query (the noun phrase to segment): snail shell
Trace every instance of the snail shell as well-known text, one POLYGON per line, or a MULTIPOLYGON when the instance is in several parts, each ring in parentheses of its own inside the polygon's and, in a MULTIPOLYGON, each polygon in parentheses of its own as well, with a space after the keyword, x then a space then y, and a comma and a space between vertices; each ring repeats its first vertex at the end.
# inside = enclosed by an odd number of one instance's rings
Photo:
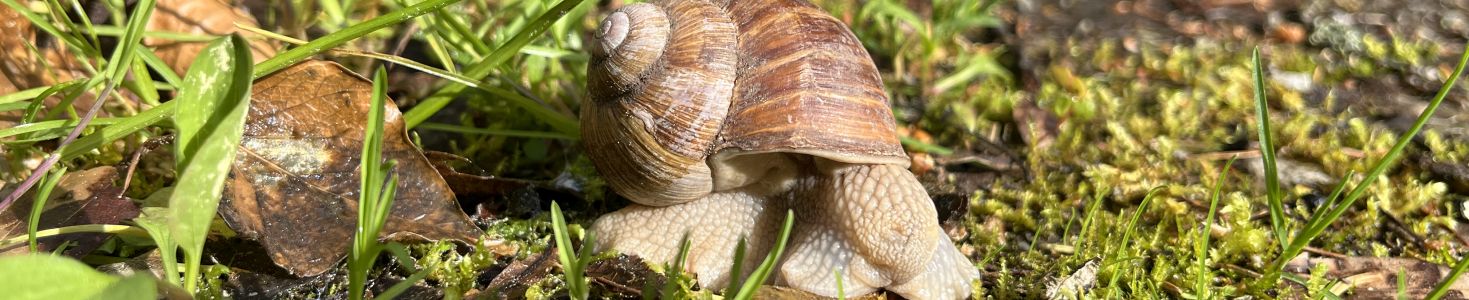
POLYGON ((778 174, 793 174, 792 154, 802 154, 840 162, 907 166, 909 161, 897 139, 896 129, 879 74, 865 49, 846 26, 814 5, 796 0, 742 1, 712 3, 701 0, 670 1, 629 5, 609 15, 595 34, 589 71, 589 90, 592 100, 582 108, 583 134, 593 163, 617 192, 642 205, 664 206, 695 200, 712 192, 745 187, 778 174))
POLYGON ((655 206, 663 206, 687 202, 703 197, 713 190, 712 175, 704 159, 716 144, 715 139, 726 117, 734 87, 735 49, 736 34, 734 24, 720 8, 704 1, 667 1, 657 5, 642 3, 627 6, 614 12, 606 18, 596 33, 589 70, 589 90, 592 101, 583 105, 582 118, 585 141, 594 164, 616 191, 638 203, 655 206))
POLYGON ((774 163, 776 156, 786 153, 798 153, 846 163, 907 165, 911 162, 901 146, 881 78, 869 55, 852 32, 841 22, 808 2, 796 0, 770 0, 766 1, 731 1, 725 6, 739 28, 738 65, 735 93, 728 118, 721 133, 723 143, 711 163, 717 175, 716 190, 726 190, 750 184, 776 169, 788 167, 789 163, 774 163))

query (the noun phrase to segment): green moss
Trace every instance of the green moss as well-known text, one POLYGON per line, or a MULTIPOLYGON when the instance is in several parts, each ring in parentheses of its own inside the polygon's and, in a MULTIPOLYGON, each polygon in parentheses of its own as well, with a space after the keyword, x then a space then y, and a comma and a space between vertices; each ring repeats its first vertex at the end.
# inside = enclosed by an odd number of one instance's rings
MULTIPOLYGON (((969 242, 993 259, 988 270, 1028 270, 1024 272, 1001 271, 985 291, 997 296, 1027 294, 1038 288, 1025 282, 1047 282, 1089 260, 1108 257, 1149 261, 1135 271, 1115 271, 1103 266, 1098 288, 1130 298, 1163 296, 1161 282, 1190 287, 1191 254, 1158 249, 1191 249, 1199 230, 1210 183, 1222 160, 1200 158, 1195 155, 1227 152, 1231 146, 1254 140, 1255 119, 1247 53, 1232 44, 1164 49, 1143 48, 1137 53, 1120 53, 1112 41, 1065 47, 1057 56, 1077 58, 1096 70, 1077 69, 1062 59, 1047 67, 1033 94, 1015 89, 994 92, 1032 101, 1063 120, 1049 145, 1025 145, 1028 180, 1016 185, 999 184, 973 194, 969 242), (1129 213, 1150 188, 1166 186, 1145 214, 1129 248, 1121 249, 1120 235, 1129 213), (1059 258, 1034 249, 1053 244, 1070 245, 1076 250, 1059 258), (1095 195, 1104 198, 1100 210, 1087 205, 1095 195), (1105 285, 1111 276, 1120 276, 1116 288, 1105 285)), ((1341 177, 1351 171, 1362 174, 1391 147, 1398 134, 1353 110, 1337 109, 1334 91, 1346 80, 1383 71, 1399 71, 1422 61, 1429 46, 1380 39, 1350 32, 1338 32, 1346 37, 1332 47, 1350 55, 1346 60, 1321 60, 1321 52, 1288 46, 1273 46, 1266 50, 1273 68, 1309 76, 1316 92, 1304 93, 1267 80, 1277 145, 1283 158, 1319 169, 1329 177, 1341 177), (1361 68, 1352 73, 1332 73, 1349 68, 1361 68)), ((1452 263, 1455 251, 1409 247, 1383 238, 1396 234, 1383 232, 1386 212, 1398 217, 1416 234, 1434 243, 1458 243, 1440 230, 1454 221, 1439 204, 1450 195, 1445 185, 1408 172, 1393 173, 1370 184, 1368 196, 1311 245, 1347 255, 1399 255, 1452 263)), ((1227 295, 1238 295, 1253 277, 1222 268, 1230 264, 1258 270, 1279 251, 1266 219, 1253 219, 1266 208, 1261 179, 1243 171, 1228 175, 1208 261, 1227 295)), ((1287 207, 1293 211, 1290 232, 1298 231, 1314 207, 1305 198, 1326 195, 1331 187, 1288 186, 1287 207)), ((1422 146, 1439 161, 1462 162, 1469 154, 1466 142, 1429 131, 1422 146)))

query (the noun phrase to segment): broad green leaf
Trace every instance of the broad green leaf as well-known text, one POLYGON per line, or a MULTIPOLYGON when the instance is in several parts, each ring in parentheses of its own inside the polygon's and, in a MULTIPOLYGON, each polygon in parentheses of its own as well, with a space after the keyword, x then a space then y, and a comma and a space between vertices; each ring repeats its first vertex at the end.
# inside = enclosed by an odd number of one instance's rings
POLYGON ((246 41, 237 34, 211 42, 193 62, 185 78, 179 95, 174 101, 179 102, 178 108, 182 113, 175 114, 175 123, 178 128, 176 160, 182 170, 168 206, 170 217, 169 230, 186 255, 185 290, 193 290, 205 239, 215 214, 224 185, 242 135, 245 117, 248 110, 251 82, 251 55, 246 41))
POLYGON ((127 299, 146 300, 157 299, 157 281, 150 276, 129 276, 115 282, 108 286, 99 294, 91 298, 93 299, 127 299))
POLYGON ((78 299, 100 294, 109 286, 120 279, 100 272, 79 261, 66 257, 44 254, 27 254, 23 255, 0 257, 0 290, 4 293, 3 297, 7 299, 78 299))

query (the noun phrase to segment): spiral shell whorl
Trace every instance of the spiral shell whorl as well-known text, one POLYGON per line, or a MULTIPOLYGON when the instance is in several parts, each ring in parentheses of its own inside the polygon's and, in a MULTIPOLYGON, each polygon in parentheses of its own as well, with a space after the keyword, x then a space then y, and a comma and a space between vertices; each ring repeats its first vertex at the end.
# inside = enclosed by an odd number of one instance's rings
POLYGON ((582 115, 585 142, 594 163, 615 190, 634 201, 646 205, 662 206, 687 202, 706 196, 712 189, 712 178, 705 158, 712 149, 729 107, 734 88, 736 31, 732 20, 718 7, 706 2, 688 0, 629 5, 609 15, 596 33, 597 39, 593 44, 588 87, 592 100, 584 104, 582 115))
POLYGON ((589 72, 594 100, 603 99, 610 99, 632 91, 639 87, 662 55, 669 41, 670 21, 661 9, 651 4, 641 3, 627 6, 614 12, 605 19, 596 33, 596 41, 591 43, 592 63, 589 72))

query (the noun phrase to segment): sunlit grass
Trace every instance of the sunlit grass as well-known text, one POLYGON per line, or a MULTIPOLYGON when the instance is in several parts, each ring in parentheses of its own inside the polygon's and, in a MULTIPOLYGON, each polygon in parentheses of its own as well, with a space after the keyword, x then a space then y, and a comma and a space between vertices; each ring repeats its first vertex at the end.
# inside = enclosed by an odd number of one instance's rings
POLYGON ((588 280, 585 276, 585 267, 591 263, 591 250, 595 235, 588 232, 579 250, 573 249, 569 230, 563 214, 558 203, 552 201, 551 215, 558 260, 561 262, 562 269, 569 295, 574 300, 588 299, 590 291, 588 284, 588 280))
MULTIPOLYGON (((1265 276, 1257 282, 1256 289, 1262 289, 1275 286, 1279 279, 1286 263, 1300 253, 1314 240, 1345 213, 1358 200, 1365 195, 1367 188, 1401 157, 1412 140, 1424 127, 1451 90, 1455 87, 1460 76, 1469 62, 1469 45, 1460 57, 1457 65, 1434 97, 1422 111, 1412 126, 1398 138, 1391 149, 1376 161, 1370 171, 1344 196, 1340 196, 1351 176, 1341 178, 1338 188, 1327 198, 1324 205, 1310 217, 1305 226, 1286 240, 1284 224, 1273 223, 1273 229, 1283 245, 1283 249, 1275 258, 1264 272, 1265 276)), ((1267 107, 1267 102, 1264 96, 1263 75, 1258 48, 1253 55, 1254 65, 1253 74, 1256 83, 1254 87, 1257 107, 1267 107)), ((1281 201, 1278 196, 1271 196, 1272 215, 1284 215, 1277 211, 1281 201)), ((1265 131, 1270 128, 1262 123, 1269 120, 1265 117, 1261 117, 1262 125, 1257 128, 1261 137, 1268 137, 1270 133, 1265 131)), ((1273 150, 1262 141, 1262 153, 1270 157, 1273 150)), ((1276 174, 1266 174, 1266 182, 1279 180, 1276 174)), ((1275 168, 1273 160, 1266 160, 1266 169, 1271 171, 1275 168)), ((1457 277, 1448 277, 1446 281, 1451 282, 1457 277)), ((1462 258, 1459 265, 1467 265, 1462 258)), ((1462 267, 1455 274, 1462 273, 1462 267)))
POLYGON ((354 232, 353 246, 349 255, 349 299, 363 299, 367 273, 372 268, 381 248, 377 241, 380 233, 389 216, 396 193, 398 176, 394 171, 396 160, 383 161, 382 156, 385 111, 387 107, 386 84, 386 72, 380 68, 373 77, 373 86, 370 107, 364 131, 359 180, 360 186, 357 215, 357 228, 354 232))
POLYGON ((39 252, 37 241, 38 236, 37 232, 41 216, 45 208, 49 198, 53 190, 62 177, 67 172, 67 168, 63 166, 52 170, 52 174, 43 179, 40 184, 40 188, 35 194, 30 212, 28 218, 28 222, 27 234, 29 251, 34 252, 39 252))

